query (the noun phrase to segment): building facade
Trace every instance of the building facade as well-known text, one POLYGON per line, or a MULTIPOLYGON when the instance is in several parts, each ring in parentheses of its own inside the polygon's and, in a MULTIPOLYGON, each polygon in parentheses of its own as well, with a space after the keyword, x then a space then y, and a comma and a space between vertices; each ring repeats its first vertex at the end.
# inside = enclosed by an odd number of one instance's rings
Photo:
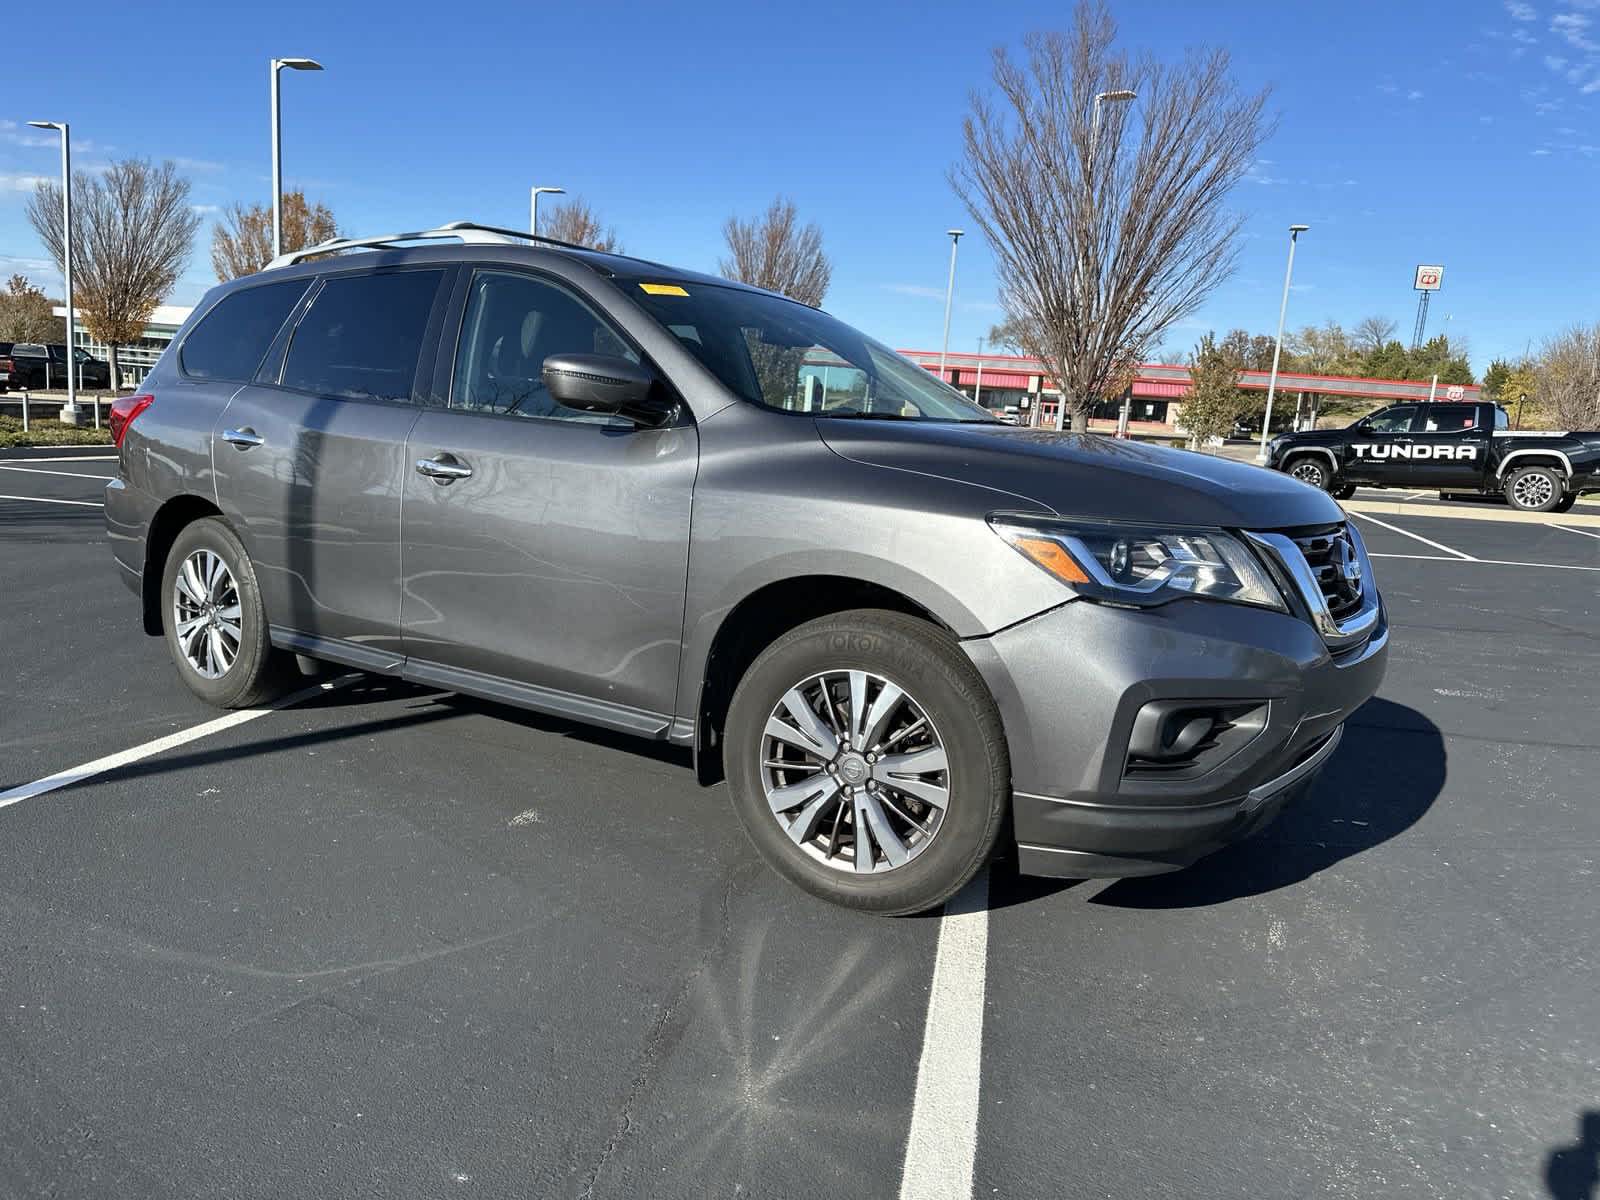
MULTIPOLYGON (((193 311, 192 306, 161 305, 155 309, 138 339, 118 346, 118 364, 122 387, 138 386, 193 311)), ((109 347, 103 342, 89 334, 84 324, 81 310, 74 310, 74 343, 98 359, 109 361, 109 347)), ((53 308, 54 316, 66 317, 66 309, 61 305, 53 308)))

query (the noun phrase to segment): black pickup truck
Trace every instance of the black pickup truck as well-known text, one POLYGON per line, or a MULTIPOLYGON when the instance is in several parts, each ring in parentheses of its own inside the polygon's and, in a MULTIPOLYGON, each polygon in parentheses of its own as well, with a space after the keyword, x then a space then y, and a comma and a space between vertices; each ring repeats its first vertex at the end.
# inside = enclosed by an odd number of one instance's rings
POLYGON ((1330 492, 1337 498, 1348 498, 1358 486, 1438 490, 1442 493, 1503 494, 1512 507, 1528 511, 1568 511, 1581 492, 1600 491, 1600 432, 1511 431, 1505 410, 1491 403, 1399 403, 1375 412, 1343 429, 1279 434, 1268 445, 1268 465, 1330 492))

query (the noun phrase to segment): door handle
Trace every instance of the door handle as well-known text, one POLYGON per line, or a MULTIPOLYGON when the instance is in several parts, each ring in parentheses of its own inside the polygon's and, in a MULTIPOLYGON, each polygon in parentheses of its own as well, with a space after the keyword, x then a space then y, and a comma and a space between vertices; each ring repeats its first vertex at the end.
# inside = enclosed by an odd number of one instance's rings
POLYGON ((222 435, 223 439, 242 451, 261 445, 264 439, 260 436, 250 427, 239 429, 225 429, 222 435))
POLYGON ((473 474, 471 468, 456 460, 454 456, 447 453, 442 453, 433 458, 424 458, 416 460, 415 465, 417 472, 432 479, 437 483, 443 485, 458 479, 465 479, 473 474))

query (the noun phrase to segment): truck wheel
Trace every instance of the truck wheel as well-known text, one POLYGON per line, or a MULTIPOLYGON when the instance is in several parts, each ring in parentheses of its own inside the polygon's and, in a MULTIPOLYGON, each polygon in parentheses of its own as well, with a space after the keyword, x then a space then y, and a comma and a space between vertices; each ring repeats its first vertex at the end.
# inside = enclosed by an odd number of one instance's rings
POLYGON ((1564 513, 1570 511, 1577 501, 1578 497, 1576 493, 1567 493, 1554 505, 1550 511, 1557 513, 1564 513))
POLYGON ((1292 460, 1287 467, 1288 473, 1293 477, 1322 490, 1329 490, 1332 476, 1328 468, 1317 456, 1306 455, 1292 460))
POLYGON ((888 915, 909 914, 936 907, 958 891, 990 857, 1000 831, 1009 799, 1009 756, 998 711, 980 676, 950 638, 930 625, 893 611, 859 610, 819 618, 788 632, 762 652, 742 678, 731 702, 724 753, 733 806, 754 846, 771 867, 805 890, 840 905, 888 915))
POLYGON ((1544 512, 1553 511, 1563 496, 1565 482, 1559 472, 1548 466, 1535 465, 1517 469, 1508 474, 1503 482, 1504 494, 1512 507, 1523 511, 1544 512))
POLYGON ((1330 494, 1337 500, 1343 501, 1352 498, 1358 486, 1354 484, 1344 484, 1338 486, 1332 490, 1330 494))

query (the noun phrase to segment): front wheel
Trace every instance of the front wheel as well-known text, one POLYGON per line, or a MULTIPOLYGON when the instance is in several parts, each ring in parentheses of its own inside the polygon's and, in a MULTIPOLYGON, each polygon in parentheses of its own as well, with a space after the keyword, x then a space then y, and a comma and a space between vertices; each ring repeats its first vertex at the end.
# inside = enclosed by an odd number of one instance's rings
POLYGON ((1330 470, 1317 456, 1307 455, 1292 461, 1288 467, 1288 473, 1296 479, 1322 490, 1329 490, 1332 478, 1330 470))
POLYGON ((1331 494, 1334 499, 1341 501, 1347 500, 1353 497, 1357 489, 1357 485, 1353 484, 1343 484, 1332 489, 1331 494))
POLYGON ((195 521, 180 532, 169 551, 161 586, 164 635, 182 680, 192 691, 211 704, 227 708, 253 707, 279 695, 290 682, 289 657, 271 648, 266 617, 252 564, 240 540, 221 519, 210 517, 195 521))
POLYGON ((733 805, 752 843, 769 865, 802 888, 837 904, 891 916, 935 908, 959 890, 988 859, 997 840, 1009 797, 1009 759, 999 714, 980 676, 951 638, 925 622, 887 611, 861 610, 820 618, 784 634, 758 657, 739 684, 730 707, 724 753, 733 805))
POLYGON ((1570 511, 1577 501, 1578 497, 1576 493, 1566 493, 1562 497, 1550 511, 1557 513, 1564 513, 1570 511))
POLYGON ((1562 499, 1564 491, 1564 479, 1553 467, 1535 465, 1514 470, 1506 476, 1503 484, 1504 494, 1512 507, 1523 511, 1538 512, 1552 512, 1562 499))

